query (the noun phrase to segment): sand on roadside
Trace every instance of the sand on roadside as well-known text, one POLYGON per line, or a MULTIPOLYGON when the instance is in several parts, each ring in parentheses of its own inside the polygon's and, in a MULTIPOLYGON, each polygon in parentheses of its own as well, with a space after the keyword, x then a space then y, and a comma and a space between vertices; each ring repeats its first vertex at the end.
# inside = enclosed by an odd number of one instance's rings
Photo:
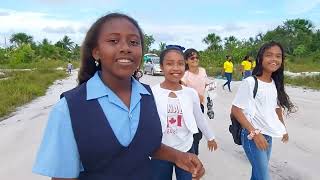
MULTIPOLYGON (((30 103, 21 107, 7 119, 0 122, 0 179, 20 180, 21 179, 43 180, 49 178, 33 174, 31 172, 32 165, 39 146, 46 123, 50 109, 59 99, 59 94, 76 86, 76 78, 77 74, 75 70, 72 75, 66 79, 56 81, 48 90, 45 96, 36 99, 30 103)), ((288 144, 281 143, 279 139, 274 139, 272 155, 270 162, 270 167, 272 179, 277 180, 317 180, 320 175, 318 162, 320 162, 320 144, 318 138, 320 135, 320 115, 318 115, 320 104, 320 92, 301 88, 286 87, 288 93, 292 100, 299 108, 298 112, 292 115, 286 119, 290 140, 288 144)), ((216 179, 231 180, 245 180, 249 179, 251 172, 250 166, 241 147, 234 144, 228 130, 230 120, 228 118, 233 97, 240 82, 232 82, 233 93, 222 90, 223 80, 217 80, 218 85, 216 98, 214 100, 215 119, 209 122, 210 126, 214 129, 219 148, 216 152, 209 152, 206 147, 206 143, 205 139, 202 140, 200 148, 200 158, 204 163, 206 170, 206 175, 201 179, 208 180, 216 179)), ((151 85, 157 84, 163 80, 163 76, 152 76, 146 75, 142 77, 141 81, 151 85)))

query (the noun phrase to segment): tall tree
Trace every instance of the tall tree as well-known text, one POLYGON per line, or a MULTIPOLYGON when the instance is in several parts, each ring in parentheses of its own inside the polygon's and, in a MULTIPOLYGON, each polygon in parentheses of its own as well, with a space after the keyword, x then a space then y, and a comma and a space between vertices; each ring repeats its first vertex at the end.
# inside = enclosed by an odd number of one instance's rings
POLYGON ((238 47, 240 43, 238 39, 234 36, 231 36, 227 37, 224 39, 225 41, 224 45, 226 50, 230 52, 228 53, 232 53, 233 50, 238 47))
POLYGON ((144 34, 144 50, 147 54, 150 50, 151 46, 155 41, 155 40, 152 35, 150 35, 144 34))
POLYGON ((221 50, 222 48, 221 44, 222 40, 221 40, 220 36, 219 36, 214 33, 211 33, 207 35, 203 40, 203 42, 207 44, 208 45, 208 49, 211 50, 221 50))
POLYGON ((74 48, 73 47, 74 42, 72 42, 71 38, 66 35, 65 35, 62 40, 59 41, 55 44, 58 48, 59 47, 68 51, 70 51, 74 48))
POLYGON ((159 45, 159 50, 161 53, 164 49, 165 51, 166 45, 166 43, 162 42, 160 42, 159 45))
POLYGON ((16 33, 11 35, 10 40, 11 43, 15 43, 17 47, 18 46, 21 46, 23 44, 32 44, 33 42, 33 37, 29 35, 28 35, 25 33, 19 32, 21 33, 16 33))

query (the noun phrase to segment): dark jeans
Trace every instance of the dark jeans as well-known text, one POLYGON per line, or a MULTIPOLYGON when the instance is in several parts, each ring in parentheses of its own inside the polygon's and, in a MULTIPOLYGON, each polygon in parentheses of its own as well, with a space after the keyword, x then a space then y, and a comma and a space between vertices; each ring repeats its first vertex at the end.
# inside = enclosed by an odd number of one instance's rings
MULTIPOLYGON (((201 131, 200 130, 199 128, 198 130, 199 132, 193 135, 194 140, 193 143, 194 151, 197 156, 199 153, 199 145, 201 138, 202 140, 202 136, 203 136, 201 131)), ((200 104, 201 109, 204 114, 204 105, 200 104)))
MULTIPOLYGON (((151 160, 152 172, 152 180, 172 180, 173 168, 174 166, 175 170, 176 178, 178 180, 192 180, 192 174, 176 166, 174 163, 167 161, 155 159, 153 159, 151 160)), ((193 145, 190 150, 187 152, 194 153, 194 150, 193 145)))
POLYGON ((228 85, 228 88, 230 92, 231 90, 230 86, 232 79, 232 73, 225 73, 225 77, 227 78, 227 82, 222 86, 225 87, 223 86, 228 85))

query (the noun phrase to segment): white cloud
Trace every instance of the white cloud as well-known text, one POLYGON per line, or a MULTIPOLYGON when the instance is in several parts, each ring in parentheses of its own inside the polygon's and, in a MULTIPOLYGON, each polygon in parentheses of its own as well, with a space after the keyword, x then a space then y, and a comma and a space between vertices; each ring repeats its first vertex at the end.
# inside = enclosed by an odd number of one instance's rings
MULTIPOLYGON (((66 20, 55 18, 44 13, 33 12, 23 11, 24 12, 18 11, 1 9, 1 12, 8 14, 5 16, 0 16, 0 34, 8 39, 10 38, 11 34, 19 32, 24 32, 33 36, 35 41, 40 41, 44 38, 47 38, 52 41, 55 42, 61 39, 65 35, 69 36, 77 43, 81 43, 84 36, 83 29, 88 26, 89 22, 79 22, 72 20, 66 20)), ((1 38, 0 41, 4 41, 1 38)))
MULTIPOLYGON (((241 40, 251 37, 255 37, 258 33, 264 33, 283 23, 279 20, 278 22, 260 22, 258 23, 242 22, 237 21, 236 23, 195 25, 191 24, 179 24, 175 25, 159 24, 148 24, 140 23, 143 30, 148 34, 152 34, 156 41, 152 48, 158 48, 159 42, 164 42, 167 44, 178 44, 188 48, 192 47, 201 50, 205 49, 208 46, 201 41, 210 33, 215 33, 223 39, 224 38, 232 35, 241 40)), ((83 41, 85 34, 90 26, 94 22, 84 21, 79 21, 56 18, 48 14, 33 12, 21 12, 17 11, 0 9, 1 13, 5 15, 0 16, 0 44, 3 44, 4 35, 9 40, 11 33, 25 32, 33 36, 36 41, 40 41, 44 38, 48 38, 50 41, 55 42, 61 39, 64 35, 68 35, 73 41, 79 44, 83 41)))
POLYGON ((179 25, 171 26, 148 24, 150 25, 141 25, 147 34, 153 34, 156 41, 152 48, 158 48, 159 42, 164 42, 167 44, 177 44, 183 46, 187 48, 195 48, 199 50, 203 50, 208 46, 201 41, 210 33, 214 33, 219 36, 223 39, 226 37, 233 36, 240 40, 248 39, 250 37, 255 37, 259 33, 264 33, 268 31, 273 29, 282 22, 259 23, 237 22, 239 23, 212 25, 201 25, 203 26, 195 25, 179 25))

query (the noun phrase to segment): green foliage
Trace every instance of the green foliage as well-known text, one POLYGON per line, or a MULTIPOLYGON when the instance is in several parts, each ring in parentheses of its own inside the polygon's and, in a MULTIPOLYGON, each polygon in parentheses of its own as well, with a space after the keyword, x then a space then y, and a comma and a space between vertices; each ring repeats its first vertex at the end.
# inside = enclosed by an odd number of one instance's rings
POLYGON ((22 44, 17 48, 12 51, 11 52, 9 59, 9 64, 13 65, 21 63, 29 63, 33 61, 34 61, 35 55, 35 51, 32 49, 30 44, 22 44))
POLYGON ((23 44, 32 44, 33 42, 33 37, 29 35, 28 35, 25 33, 20 32, 20 33, 11 34, 13 35, 10 37, 10 41, 11 43, 15 43, 16 45, 17 46, 21 46, 23 44))
POLYGON ((62 78, 66 76, 66 74, 64 71, 48 70, 39 69, 34 71, 15 72, 11 72, 7 80, 0 80, 0 117, 7 115, 15 110, 15 108, 19 106, 28 102, 36 97, 44 95, 48 86, 52 84, 54 80, 62 78))
POLYGON ((300 57, 306 53, 306 49, 305 45, 300 45, 296 47, 293 52, 293 55, 298 56, 300 57))
POLYGON ((315 89, 320 90, 320 75, 315 75, 317 76, 311 76, 295 77, 290 77, 286 76, 285 79, 285 83, 298 86, 303 86, 303 87, 315 89))
POLYGON ((159 45, 159 52, 163 52, 161 51, 165 50, 166 47, 166 43, 162 42, 160 42, 159 45))
POLYGON ((208 46, 208 50, 218 51, 222 49, 221 42, 222 42, 221 37, 215 34, 215 33, 211 33, 207 35, 203 40, 203 42, 207 44, 208 46))
POLYGON ((155 40, 152 35, 150 35, 144 34, 144 49, 145 53, 148 53, 150 50, 151 45, 155 42, 155 40))
POLYGON ((320 71, 320 30, 315 30, 311 21, 303 19, 295 19, 291 20, 288 20, 273 30, 268 31, 264 34, 260 33, 255 36, 255 38, 252 37, 247 40, 239 40, 233 36, 224 38, 223 45, 220 36, 213 33, 208 34, 203 40, 208 46, 206 50, 200 53, 201 60, 200 65, 206 68, 209 75, 220 75, 225 58, 226 55, 231 55, 235 68, 234 75, 235 79, 239 79, 241 75, 239 70, 240 64, 244 56, 248 55, 255 59, 256 56, 259 49, 264 42, 275 41, 280 42, 284 47, 287 58, 285 66, 286 70, 294 72, 311 71, 320 71))
POLYGON ((4 49, 0 48, 0 64, 3 64, 8 63, 9 59, 9 54, 7 49, 4 49))

